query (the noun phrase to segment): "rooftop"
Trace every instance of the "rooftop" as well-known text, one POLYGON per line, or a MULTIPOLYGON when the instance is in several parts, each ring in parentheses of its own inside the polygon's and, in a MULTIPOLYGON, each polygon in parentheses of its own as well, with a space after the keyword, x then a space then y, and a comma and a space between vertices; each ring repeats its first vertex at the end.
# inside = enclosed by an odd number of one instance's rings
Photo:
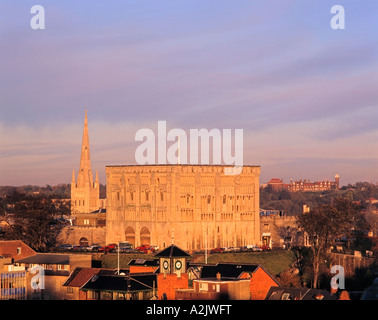
POLYGON ((148 291, 153 290, 155 284, 156 287, 157 281, 156 274, 150 274, 120 275, 95 275, 90 279, 88 280, 86 284, 81 287, 81 290, 101 291, 118 292, 136 292, 148 290, 148 291))
POLYGON ((14 261, 17 263, 22 263, 41 264, 64 264, 68 265, 70 260, 68 254, 60 254, 40 253, 35 254, 35 255, 21 259, 14 261))
POLYGON ((154 256, 159 257, 170 257, 168 258, 175 257, 190 257, 190 255, 177 246, 172 244, 172 245, 166 248, 159 252, 154 256))

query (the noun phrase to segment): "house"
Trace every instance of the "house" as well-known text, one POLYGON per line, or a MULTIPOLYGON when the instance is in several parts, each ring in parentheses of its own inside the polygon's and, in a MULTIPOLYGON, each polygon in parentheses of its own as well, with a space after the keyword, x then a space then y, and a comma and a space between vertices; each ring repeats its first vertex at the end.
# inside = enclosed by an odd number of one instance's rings
POLYGON ((60 300, 64 299, 64 288, 62 285, 70 274, 71 270, 73 270, 77 267, 91 267, 92 259, 91 255, 81 254, 62 254, 40 253, 21 259, 15 260, 11 271, 19 271, 24 270, 33 278, 37 278, 38 287, 30 289, 29 291, 27 299, 36 300, 60 300))
MULTIPOLYGON (((196 264, 190 265, 190 271, 191 277, 199 277, 200 280, 209 279, 224 279, 230 281, 233 279, 247 279, 249 283, 249 299, 256 300, 264 300, 268 292, 272 286, 280 286, 277 280, 267 271, 260 265, 252 264, 219 263, 215 264, 208 264, 202 265, 196 264)), ((247 294, 240 294, 239 296, 231 292, 227 292, 230 297, 243 297, 243 299, 247 298, 247 294)), ((193 284, 198 281, 194 278, 193 284)))
POLYGON ((267 294, 265 300, 339 300, 339 296, 328 291, 314 289, 306 288, 284 287, 272 287, 267 294))
POLYGON ((140 259, 132 259, 128 264, 129 268, 129 272, 132 274, 137 273, 153 273, 158 271, 159 267, 159 260, 155 259, 142 259, 138 258, 140 259))
POLYGON ((101 274, 99 273, 92 276, 84 285, 80 287, 80 291, 86 292, 86 300, 147 300, 154 299, 156 294, 157 275, 153 273, 144 273, 132 274, 128 273, 124 274, 101 274))
POLYGON ((76 267, 71 273, 63 284, 64 290, 63 289, 64 295, 63 300, 87 300, 87 292, 79 289, 88 282, 94 275, 115 274, 115 271, 112 269, 107 269, 84 267, 76 267))
POLYGON ((215 278, 204 278, 193 280, 193 289, 176 289, 176 300, 222 300, 226 299, 235 300, 250 300, 250 280, 247 278, 221 277, 219 272, 215 278))
POLYGON ((36 254, 36 252, 22 241, 20 240, 8 240, 6 241, 0 241, 0 256, 4 258, 10 258, 12 262, 13 261, 17 259, 20 259, 28 257, 36 254))

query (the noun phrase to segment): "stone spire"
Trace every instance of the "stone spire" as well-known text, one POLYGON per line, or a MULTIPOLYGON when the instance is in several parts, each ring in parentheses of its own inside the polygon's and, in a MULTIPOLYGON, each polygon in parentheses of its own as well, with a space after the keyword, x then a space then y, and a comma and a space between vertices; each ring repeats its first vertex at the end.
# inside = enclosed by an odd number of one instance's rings
POLYGON ((75 174, 74 169, 72 174, 71 189, 71 213, 89 213, 99 209, 99 183, 98 172, 96 172, 96 180, 94 184, 91 167, 90 154, 89 140, 88 125, 87 110, 85 110, 85 116, 81 150, 80 165, 76 183, 75 182, 75 174))
POLYGON ((81 154, 79 171, 78 175, 77 186, 79 187, 83 187, 87 185, 93 186, 93 177, 91 169, 90 152, 89 142, 88 123, 87 114, 87 110, 85 110, 85 116, 83 133, 82 140, 81 154))

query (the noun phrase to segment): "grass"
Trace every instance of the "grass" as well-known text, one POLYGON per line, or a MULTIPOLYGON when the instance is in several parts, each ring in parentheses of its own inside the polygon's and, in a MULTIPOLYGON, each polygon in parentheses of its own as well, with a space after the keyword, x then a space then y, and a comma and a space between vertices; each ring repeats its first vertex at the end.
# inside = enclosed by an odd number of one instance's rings
MULTIPOLYGON (((258 264, 260 265, 269 272, 274 275, 276 275, 289 268, 293 264, 294 260, 294 256, 293 252, 289 251, 279 250, 272 250, 274 251, 260 252, 253 252, 231 253, 220 253, 212 254, 208 255, 208 263, 224 262, 241 263, 258 264)), ((197 261, 202 263, 206 262, 204 257, 197 261)))
MULTIPOLYGON (((209 254, 208 257, 208 263, 226 262, 239 263, 259 264, 271 274, 276 275, 289 268, 292 264, 294 260, 293 252, 282 250, 272 250, 274 251, 260 252, 225 253, 209 254)), ((120 268, 128 269, 127 264, 133 259, 153 259, 155 258, 153 254, 124 254, 120 253, 120 268)), ((117 268, 118 259, 116 253, 111 253, 102 255, 101 260, 101 266, 104 268, 117 268)), ((191 259, 196 261, 198 263, 205 263, 205 255, 193 255, 191 259)))

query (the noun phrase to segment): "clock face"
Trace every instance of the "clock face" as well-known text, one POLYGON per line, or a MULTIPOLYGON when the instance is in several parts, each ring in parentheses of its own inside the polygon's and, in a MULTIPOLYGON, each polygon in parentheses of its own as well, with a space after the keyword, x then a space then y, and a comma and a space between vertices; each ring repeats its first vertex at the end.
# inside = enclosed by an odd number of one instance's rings
POLYGON ((178 260, 177 262, 176 260, 175 267, 177 270, 181 269, 182 265, 181 261, 178 260))
POLYGON ((163 263, 163 267, 164 269, 168 269, 169 263, 168 265, 168 261, 165 260, 163 263))

